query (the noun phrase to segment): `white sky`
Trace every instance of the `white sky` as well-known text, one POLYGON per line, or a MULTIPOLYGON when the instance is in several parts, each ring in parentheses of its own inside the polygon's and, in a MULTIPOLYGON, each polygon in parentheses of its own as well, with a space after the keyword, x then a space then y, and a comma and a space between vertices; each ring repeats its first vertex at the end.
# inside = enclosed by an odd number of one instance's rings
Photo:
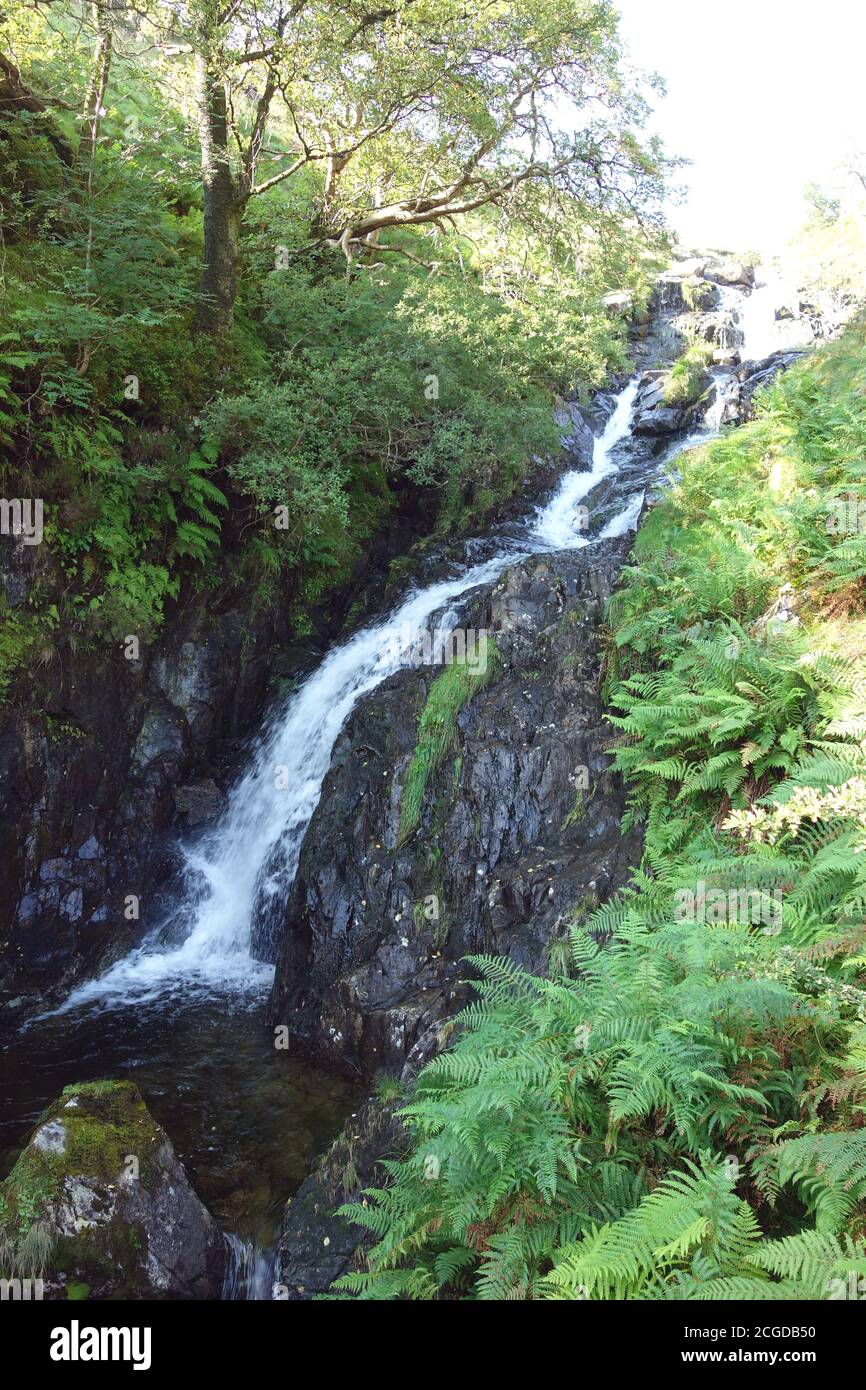
POLYGON ((866 4, 861 0, 696 0, 616 0, 622 17, 620 29, 632 62, 642 70, 658 72, 666 80, 668 96, 656 100, 652 129, 661 135, 669 152, 690 158, 694 163, 680 172, 679 182, 688 186, 688 202, 670 209, 670 220, 686 245, 770 249, 783 245, 804 219, 803 187, 811 180, 829 184, 847 153, 866 150, 866 4))

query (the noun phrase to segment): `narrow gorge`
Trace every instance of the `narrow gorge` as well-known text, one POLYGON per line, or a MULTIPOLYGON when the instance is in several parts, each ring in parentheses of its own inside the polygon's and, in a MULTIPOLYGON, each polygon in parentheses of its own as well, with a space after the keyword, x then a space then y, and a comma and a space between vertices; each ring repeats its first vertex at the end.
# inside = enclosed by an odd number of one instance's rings
MULTIPOLYGON (((360 574, 354 611, 345 599, 330 638, 300 644, 268 614, 186 608, 142 660, 80 658, 49 694, 49 730, 10 710, 0 727, 3 786, 3 1070, 10 1083, 1 1147, 24 1173, 55 1184, 46 1206, 62 1265, 46 1278, 47 1296, 145 1296, 310 1299, 353 1265, 361 1234, 334 1210, 373 1180, 379 1160, 401 1152, 394 1100, 453 1034, 455 1015, 473 999, 470 955, 498 954, 542 975, 567 944, 568 931, 624 886, 641 859, 640 831, 621 832, 625 790, 610 766, 611 729, 604 704, 605 614, 639 522, 676 470, 680 452, 751 416, 754 395, 832 324, 804 305, 780 320, 777 287, 756 285, 753 268, 705 256, 660 275, 645 310, 624 294, 608 295, 607 314, 626 318, 634 374, 558 409, 561 455, 547 462, 542 495, 527 486, 482 535, 414 545, 396 578, 385 573, 403 536, 389 537, 360 574), (146 1152, 147 1201, 123 1195, 125 1157, 146 1152), (94 1142, 104 1146, 97 1170, 78 1167, 94 1142)), ((4 582, 11 602, 40 579, 34 550, 4 546, 4 582)))

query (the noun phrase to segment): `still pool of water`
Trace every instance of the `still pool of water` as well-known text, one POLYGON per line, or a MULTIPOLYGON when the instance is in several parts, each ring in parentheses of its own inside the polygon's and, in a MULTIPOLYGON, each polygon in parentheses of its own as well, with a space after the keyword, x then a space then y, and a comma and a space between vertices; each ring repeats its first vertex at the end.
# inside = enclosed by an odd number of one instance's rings
POLYGON ((132 1079, 137 1083, 153 1116, 165 1128, 197 1191, 224 1230, 265 1249, 273 1244, 284 1204, 308 1175, 312 1160, 328 1146, 359 1099, 349 1083, 274 1047, 273 1033, 265 1025, 262 1006, 240 1010, 234 1002, 219 1010, 212 999, 164 1008, 115 1009, 108 1012, 79 1011, 34 1022, 0 1050, 0 1177, 5 1176, 43 1110, 70 1084, 97 1079, 132 1079))

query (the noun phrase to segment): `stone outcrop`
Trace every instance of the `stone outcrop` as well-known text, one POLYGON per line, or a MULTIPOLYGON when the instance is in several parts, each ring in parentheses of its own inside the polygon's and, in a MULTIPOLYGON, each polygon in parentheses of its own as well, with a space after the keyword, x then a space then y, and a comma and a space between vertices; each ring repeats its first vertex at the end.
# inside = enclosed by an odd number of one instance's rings
POLYGON ((402 801, 418 738, 418 721, 437 669, 403 670, 360 702, 338 739, 319 803, 307 833, 288 907, 270 1011, 274 1024, 285 1024, 294 1039, 323 1060, 367 1073, 418 1065, 440 1045, 446 1020, 469 999, 465 955, 475 952, 506 953, 530 968, 542 968, 551 941, 573 912, 587 912, 622 883, 636 855, 636 842, 619 834, 623 795, 610 772, 605 750, 612 736, 601 711, 598 627, 628 542, 602 542, 588 550, 533 557, 510 568, 496 584, 470 595, 464 622, 493 633, 498 656, 486 687, 459 713, 457 738, 426 787, 418 826, 408 838, 401 836, 402 801))
POLYGON ((555 419, 561 431, 561 444, 569 467, 586 468, 591 466, 595 444, 595 436, 592 427, 578 403, 572 401, 564 403, 555 411, 555 419))
POLYGON ((803 352, 789 352, 781 351, 772 354, 768 357, 757 362, 749 361, 741 365, 731 386, 727 391, 722 420, 724 424, 743 423, 754 416, 754 399, 757 392, 771 385, 776 376, 784 372, 803 356, 803 352))
POLYGON ((711 379, 708 373, 695 373, 691 388, 685 398, 671 398, 671 380, 669 372, 655 372, 643 373, 635 401, 632 431, 635 436, 665 436, 681 432, 690 428, 702 412, 699 404, 711 385, 711 379))
MULTIPOLYGON (((0 710, 0 1002, 35 991, 52 996, 124 951, 159 916, 159 885, 168 881, 175 866, 174 826, 203 819, 201 797, 194 808, 188 794, 175 803, 174 790, 199 768, 210 769, 225 740, 239 738, 262 705, 269 675, 265 652, 275 637, 273 620, 264 614, 251 621, 238 610, 215 615, 187 614, 172 624, 152 650, 141 650, 139 660, 126 660, 119 644, 114 656, 82 651, 67 666, 55 659, 34 674, 30 704, 15 703, 0 710)), ((10 563, 13 588, 26 590, 10 563)))
POLYGON ((753 286, 755 282, 755 275, 754 268, 746 263, 734 260, 725 260, 719 263, 711 263, 706 266, 704 272, 707 279, 725 285, 734 285, 748 287, 753 286))
POLYGON ((223 1235, 194 1192, 166 1134, 150 1116, 133 1082, 94 1082, 68 1087, 43 1117, 7 1180, 0 1187, 0 1270, 1 1278, 42 1277, 47 1298, 203 1299, 220 1297, 227 1255, 223 1235))
POLYGON ((173 798, 178 813, 188 827, 193 827, 214 821, 227 806, 227 797, 211 777, 198 782, 190 782, 175 788, 173 798))
POLYGON ((381 1159, 399 1157, 406 1144, 406 1135, 392 1108, 371 1098, 351 1118, 317 1166, 285 1208, 275 1254, 274 1269, 275 1298, 286 1301, 306 1301, 328 1292, 334 1280, 355 1267, 359 1250, 370 1243, 369 1234, 336 1214, 342 1204, 363 1200, 363 1189, 382 1181, 381 1159))
MULTIPOLYGON (((121 640, 113 650, 99 643, 72 651, 57 642, 46 645, 0 707, 0 1033, 37 1005, 63 997, 79 979, 98 973, 161 921, 179 863, 178 832, 196 834, 219 814, 224 792, 268 702, 283 694, 317 662, 353 612, 360 614, 381 604, 393 555, 405 551, 415 534, 397 517, 383 526, 350 583, 311 615, 315 634, 301 642, 291 631, 286 602, 265 603, 248 594, 230 606, 214 606, 210 597, 190 595, 168 614, 164 627, 152 641, 142 640, 136 654, 121 640)), ((29 546, 4 535, 0 539, 0 596, 12 611, 22 609, 36 584, 48 589, 59 580, 48 546, 29 546)))
POLYGON ((681 314, 693 312, 705 312, 715 307, 719 300, 718 288, 709 279, 697 274, 685 275, 672 271, 663 273, 657 278, 653 298, 653 306, 658 312, 665 313, 681 314))

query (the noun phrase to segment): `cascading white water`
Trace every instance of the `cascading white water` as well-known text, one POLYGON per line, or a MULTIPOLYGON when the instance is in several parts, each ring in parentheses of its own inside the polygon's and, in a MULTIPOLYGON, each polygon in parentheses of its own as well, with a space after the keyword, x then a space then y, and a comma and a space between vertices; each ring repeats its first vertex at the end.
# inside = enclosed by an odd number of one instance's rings
POLYGON ((580 531, 585 529, 582 514, 577 510, 583 498, 606 476, 615 471, 611 456, 614 447, 629 431, 632 410, 638 387, 637 381, 631 381, 618 396, 614 410, 600 436, 595 439, 592 467, 588 472, 573 472, 568 474, 551 502, 537 513, 532 535, 536 543, 556 549, 574 548, 588 544, 590 539, 580 531))
POLYGON ((702 423, 702 432, 716 435, 720 432, 723 421, 725 409, 733 389, 737 385, 736 376, 730 371, 715 367, 711 372, 715 390, 715 394, 712 403, 705 413, 702 423))
POLYGON ((633 495, 622 510, 608 521, 599 534, 598 540, 618 538, 625 535, 627 531, 636 529, 638 524, 645 499, 645 491, 641 490, 633 495))
POLYGON ((740 315, 743 338, 741 353, 744 360, 758 361, 771 354, 779 344, 779 333, 775 315, 778 296, 776 289, 771 283, 754 288, 750 294, 744 297, 740 315))
MULTIPOLYGON (((357 701, 396 671, 412 663, 419 641, 435 614, 440 628, 454 627, 458 617, 453 603, 475 586, 488 583, 525 555, 543 550, 574 548, 589 543, 577 507, 590 490, 614 469, 610 453, 628 432, 637 383, 632 381, 619 395, 612 415, 595 446, 591 470, 566 474, 552 500, 538 511, 521 542, 503 542, 503 552, 457 576, 411 593, 395 611, 331 651, 271 722, 248 767, 231 792, 226 813, 212 832, 186 850, 187 894, 174 916, 174 924, 188 922, 181 942, 148 941, 96 979, 76 989, 60 1008, 61 1013, 89 1003, 106 1007, 150 1001, 196 989, 259 998, 272 979, 273 968, 253 958, 251 950, 254 908, 261 896, 279 892, 283 902, 294 875, 303 836, 317 804, 336 738, 357 701)), ((619 536, 636 524, 644 494, 638 492, 606 526, 603 536, 619 536)))
POLYGON ((252 1241, 242 1239, 235 1234, 226 1233, 224 1237, 226 1244, 226 1266, 221 1297, 223 1301, 268 1301, 272 1295, 272 1261, 268 1254, 252 1241))
POLYGON ((777 276, 769 276, 765 283, 761 283, 749 294, 744 296, 740 314, 743 341, 741 353, 743 360, 759 361, 778 351, 798 350, 808 347, 813 340, 812 330, 808 319, 799 314, 799 294, 792 284, 777 276), (785 311, 782 317, 777 318, 777 313, 785 311))

